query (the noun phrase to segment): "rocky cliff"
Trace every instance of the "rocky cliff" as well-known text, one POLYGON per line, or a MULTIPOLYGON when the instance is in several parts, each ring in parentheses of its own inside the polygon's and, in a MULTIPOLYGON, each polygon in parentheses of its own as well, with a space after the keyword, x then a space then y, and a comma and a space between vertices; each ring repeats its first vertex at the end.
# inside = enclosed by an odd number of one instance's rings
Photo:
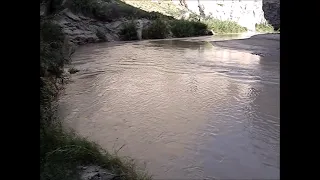
POLYGON ((280 27, 280 0, 263 0, 263 9, 265 18, 274 28, 275 29, 279 29, 280 27))
POLYGON ((173 0, 171 1, 177 5, 183 6, 194 12, 199 15, 212 17, 221 20, 229 20, 234 21, 250 30, 255 31, 255 24, 258 24, 268 22, 276 28, 280 25, 280 4, 279 0, 173 0))
MULTIPOLYGON (((76 13, 70 9, 70 5, 67 4, 73 1, 71 0, 44 0, 40 5, 40 18, 46 18, 50 17, 53 22, 61 27, 63 33, 66 37, 71 47, 76 47, 74 46, 90 43, 109 41, 116 41, 120 40, 119 32, 122 28, 130 19, 122 15, 118 15, 119 11, 117 12, 113 12, 111 11, 116 11, 115 8, 119 7, 119 1, 115 1, 111 0, 107 1, 99 1, 101 0, 93 1, 99 3, 98 6, 111 6, 106 9, 112 13, 112 19, 111 16, 101 20, 91 15, 86 15, 81 12, 76 13), (56 6, 60 7, 52 16, 50 12, 54 7, 54 2, 58 2, 56 6), (111 21, 107 19, 111 17, 111 21)), ((132 21, 136 24, 137 30, 141 35, 142 28, 146 28, 150 24, 151 20, 141 16, 140 18, 136 18, 132 21)), ((131 12, 127 12, 128 15, 132 14, 131 12)), ((123 11, 128 11, 128 9, 123 9, 123 11)))
MULTIPOLYGON (((77 15, 72 12, 68 9, 65 9, 58 14, 55 18, 56 23, 62 27, 64 34, 68 36, 71 42, 79 45, 89 43, 108 41, 118 41, 119 39, 118 33, 122 27, 129 20, 123 19, 118 19, 114 21, 110 22, 106 22, 100 21, 81 15, 77 15)), ((150 21, 146 19, 137 19, 133 21, 135 21, 139 30, 149 24, 150 21)))

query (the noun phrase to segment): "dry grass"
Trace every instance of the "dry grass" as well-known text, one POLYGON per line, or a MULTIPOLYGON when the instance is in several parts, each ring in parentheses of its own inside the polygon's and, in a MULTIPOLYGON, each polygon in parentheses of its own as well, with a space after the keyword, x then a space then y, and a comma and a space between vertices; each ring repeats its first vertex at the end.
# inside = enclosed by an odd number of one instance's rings
POLYGON ((264 24, 256 24, 255 27, 257 32, 269 32, 267 33, 275 32, 274 29, 270 24, 266 23, 264 24))
POLYGON ((78 166, 96 165, 106 169, 116 175, 121 177, 124 180, 147 180, 152 178, 142 170, 138 170, 133 160, 129 158, 121 158, 116 154, 111 154, 102 149, 102 148, 93 142, 91 142, 84 138, 82 138, 71 133, 67 133, 58 126, 51 126, 50 129, 40 130, 40 179, 45 180, 66 180, 79 177, 79 171, 78 166))

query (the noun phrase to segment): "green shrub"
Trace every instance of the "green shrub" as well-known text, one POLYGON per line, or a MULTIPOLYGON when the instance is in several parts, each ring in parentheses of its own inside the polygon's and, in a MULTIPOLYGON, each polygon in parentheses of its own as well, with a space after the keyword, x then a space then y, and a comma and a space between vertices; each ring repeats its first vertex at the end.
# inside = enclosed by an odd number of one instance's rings
POLYGON ((247 31, 247 28, 241 26, 237 23, 233 21, 228 21, 230 20, 224 21, 216 19, 207 19, 203 21, 205 22, 203 23, 207 24, 208 28, 212 30, 216 33, 220 34, 227 33, 241 33, 247 31))
POLYGON ((194 35, 198 36, 199 35, 205 35, 206 31, 207 31, 208 27, 207 25, 201 22, 197 21, 191 21, 192 25, 194 29, 194 35))
POLYGON ((62 69, 64 65, 65 61, 62 52, 62 48, 64 36, 59 26, 55 24, 50 21, 40 22, 40 122, 41 126, 44 126, 50 122, 53 115, 51 108, 51 102, 57 94, 56 79, 60 77, 63 71, 62 69))
POLYGON ((64 36, 62 32, 60 27, 59 26, 55 24, 50 21, 45 21, 40 23, 40 36, 41 40, 48 43, 55 42, 62 42, 64 38, 64 36))
POLYGON ((133 40, 137 40, 138 38, 137 33, 137 29, 135 24, 132 20, 131 22, 125 23, 119 33, 121 41, 122 40, 126 40, 124 41, 133 40))
POLYGON ((202 17, 201 16, 195 13, 190 13, 190 14, 187 20, 192 21, 200 21, 198 20, 202 17))
POLYGON ((176 21, 171 21, 170 25, 171 29, 171 31, 174 37, 186 37, 193 36, 194 32, 194 31, 193 27, 189 21, 183 20, 174 20, 176 21))
POLYGON ((59 26, 55 24, 50 21, 45 21, 41 23, 40 24, 40 76, 44 76, 49 73, 59 78, 62 73, 61 67, 62 68, 64 64, 65 60, 63 56, 62 49, 61 49, 63 44, 64 36, 59 26))
POLYGON ((205 35, 207 29, 207 25, 202 23, 202 22, 193 21, 181 20, 175 20, 170 22, 170 28, 172 33, 174 37, 187 37, 194 36, 205 35))
POLYGON ((143 28, 142 37, 144 39, 163 39, 167 37, 168 36, 170 31, 169 30, 168 26, 165 21, 158 19, 154 21, 153 21, 151 25, 148 28, 144 29, 143 28))
POLYGON ((270 24, 266 23, 262 23, 260 24, 256 24, 255 27, 256 31, 261 32, 274 32, 274 29, 270 24))

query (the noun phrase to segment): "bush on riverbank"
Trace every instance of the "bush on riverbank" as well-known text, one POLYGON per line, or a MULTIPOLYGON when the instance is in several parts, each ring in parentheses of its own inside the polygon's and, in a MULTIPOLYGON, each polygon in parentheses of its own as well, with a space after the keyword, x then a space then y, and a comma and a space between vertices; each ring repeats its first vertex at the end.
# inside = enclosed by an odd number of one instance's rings
POLYGON ((59 27, 49 21, 45 21, 45 22, 40 23, 40 76, 44 76, 49 73, 56 77, 58 77, 62 74, 61 69, 63 66, 64 62, 64 58, 62 54, 62 48, 64 37, 62 32, 59 27))
POLYGON ((262 23, 260 24, 256 24, 255 27, 256 31, 259 32, 274 32, 274 29, 270 24, 266 23, 262 23))
POLYGON ((125 41, 136 40, 138 39, 137 30, 136 23, 135 25, 134 21, 130 21, 130 22, 125 23, 119 33, 120 39, 125 41))
POLYGON ((220 34, 235 33, 239 33, 246 32, 247 30, 247 28, 241 26, 235 22, 233 21, 224 21, 216 19, 207 19, 202 22, 207 25, 209 29, 213 30, 216 33, 220 34))
MULTIPOLYGON (((207 31, 207 25, 203 23, 195 21, 180 20, 176 20, 166 21, 162 19, 159 19, 152 21, 151 25, 150 25, 142 30, 142 38, 145 39, 163 39, 168 37, 172 34, 173 37, 188 37, 195 36, 206 35, 207 31)), ((136 40, 138 39, 137 34, 137 28, 134 22, 132 21, 130 22, 125 24, 119 33, 121 41, 122 40, 136 40)))
POLYGON ((170 33, 170 28, 169 30, 168 25, 165 21, 158 19, 154 21, 153 21, 149 27, 144 29, 143 28, 142 34, 142 38, 145 39, 163 39, 168 37, 170 33))
POLYGON ((70 133, 63 132, 59 119, 54 118, 54 102, 58 94, 57 80, 62 78, 61 76, 63 67, 66 62, 62 52, 64 37, 60 28, 56 25, 49 21, 40 22, 40 180, 60 180, 79 179, 79 171, 78 166, 97 165, 109 171, 120 179, 129 180, 138 180, 151 179, 145 173, 138 171, 134 165, 133 161, 121 158, 121 159, 116 155, 109 154, 94 143, 70 133))
MULTIPOLYGON (((221 20, 210 17, 206 17, 204 18, 199 15, 191 12, 187 20, 189 21, 201 23, 206 25, 207 26, 206 28, 213 31, 218 34, 239 33, 246 32, 247 30, 247 28, 243 27, 237 23, 233 21, 225 20, 221 20)), ((202 24, 201 26, 203 26, 202 24)))
POLYGON ((57 95, 58 90, 56 85, 57 81, 57 78, 61 77, 63 65, 64 65, 64 59, 61 51, 63 43, 63 35, 59 27, 49 21, 45 21, 40 23, 40 128, 46 127, 51 121, 53 114, 51 110, 52 106, 51 103, 57 95))
POLYGON ((179 38, 184 37, 197 36, 201 35, 205 35, 205 34, 207 30, 207 25, 201 22, 194 21, 180 20, 172 20, 174 21, 170 21, 170 29, 174 37, 178 37, 179 38))

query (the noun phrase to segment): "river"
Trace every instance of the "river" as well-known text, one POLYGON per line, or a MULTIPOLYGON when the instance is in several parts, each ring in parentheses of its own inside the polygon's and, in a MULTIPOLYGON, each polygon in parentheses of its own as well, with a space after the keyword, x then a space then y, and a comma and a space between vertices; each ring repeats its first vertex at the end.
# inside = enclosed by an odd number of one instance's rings
POLYGON ((211 41, 217 41, 240 38, 235 36, 220 36, 128 42, 114 42, 88 45, 80 47, 72 57, 72 65, 81 71, 73 75, 60 98, 59 114, 66 126, 71 128, 77 133, 99 144, 110 151, 116 151, 123 156, 129 156, 135 159, 139 167, 145 167, 154 179, 279 179, 280 111, 280 61, 279 56, 267 56, 263 57, 252 54, 248 51, 215 46, 211 41))

